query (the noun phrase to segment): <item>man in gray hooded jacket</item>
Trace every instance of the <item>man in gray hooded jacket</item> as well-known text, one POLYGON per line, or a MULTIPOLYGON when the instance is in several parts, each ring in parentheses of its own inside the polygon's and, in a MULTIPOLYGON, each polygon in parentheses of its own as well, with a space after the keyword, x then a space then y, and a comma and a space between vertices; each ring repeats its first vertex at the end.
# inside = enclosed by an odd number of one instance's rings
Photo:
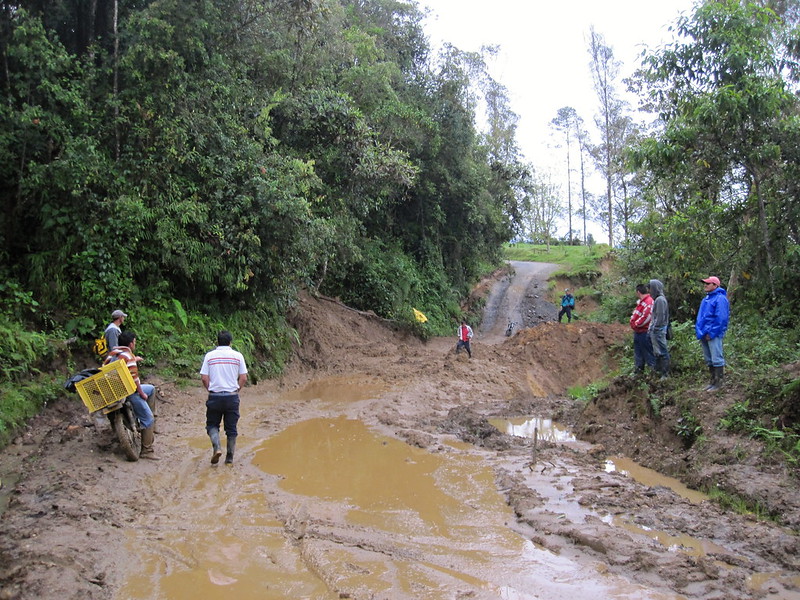
POLYGON ((648 330, 651 338, 655 360, 655 371, 661 374, 661 378, 664 379, 668 376, 670 364, 670 358, 667 346, 667 329, 669 322, 669 311, 668 302, 664 293, 664 287, 662 281, 653 278, 649 283, 649 288, 650 294, 653 299, 652 319, 648 330))

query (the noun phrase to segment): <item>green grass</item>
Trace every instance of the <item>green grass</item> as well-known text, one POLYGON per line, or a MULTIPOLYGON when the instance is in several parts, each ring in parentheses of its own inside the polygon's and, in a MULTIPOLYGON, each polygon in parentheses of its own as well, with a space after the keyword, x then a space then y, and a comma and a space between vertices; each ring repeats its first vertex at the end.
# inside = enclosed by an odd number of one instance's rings
POLYGON ((599 276, 599 263, 609 255, 609 246, 605 244, 598 244, 587 246, 551 245, 548 250, 547 245, 540 245, 521 243, 512 245, 508 244, 504 245, 504 256, 507 260, 554 263, 563 267, 554 275, 570 277, 585 277, 591 273, 590 280, 599 276))

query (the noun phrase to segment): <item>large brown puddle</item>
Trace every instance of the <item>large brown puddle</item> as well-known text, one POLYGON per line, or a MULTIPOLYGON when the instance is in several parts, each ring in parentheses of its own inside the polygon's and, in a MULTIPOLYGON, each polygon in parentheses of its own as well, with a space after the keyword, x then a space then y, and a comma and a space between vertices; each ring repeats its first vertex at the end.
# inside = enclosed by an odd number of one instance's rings
MULTIPOLYGON (((540 548, 510 528, 516 518, 497 489, 492 468, 468 448, 442 446, 436 454, 372 432, 361 420, 341 416, 301 421, 258 441, 257 424, 246 424, 240 444, 253 463, 211 469, 206 461, 186 460, 178 477, 153 476, 147 483, 150 493, 163 496, 165 505, 130 530, 131 574, 117 598, 181 600, 236 598, 240 600, 299 598, 327 600, 341 597, 438 599, 461 597, 512 600, 593 600, 597 598, 672 599, 610 574, 597 562, 580 563, 540 548)), ((318 401, 338 412, 355 399, 369 400, 382 391, 380 386, 359 389, 359 381, 329 379, 286 395, 280 403, 318 401)), ((208 440, 201 435, 182 441, 195 456, 207 449, 208 440)))

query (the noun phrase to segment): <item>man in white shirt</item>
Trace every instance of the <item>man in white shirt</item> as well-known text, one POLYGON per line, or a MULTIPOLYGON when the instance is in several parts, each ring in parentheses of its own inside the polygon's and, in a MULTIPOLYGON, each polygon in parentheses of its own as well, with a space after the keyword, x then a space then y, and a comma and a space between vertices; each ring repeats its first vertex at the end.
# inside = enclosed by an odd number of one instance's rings
POLYGON ((212 464, 218 464, 221 455, 219 429, 223 420, 226 436, 226 455, 225 464, 232 464, 235 450, 237 435, 237 424, 240 416, 239 409, 239 391, 247 381, 247 369, 243 355, 231 348, 232 336, 229 331, 220 331, 217 338, 218 346, 205 355, 200 372, 202 383, 209 393, 206 403, 206 429, 212 443, 212 464))

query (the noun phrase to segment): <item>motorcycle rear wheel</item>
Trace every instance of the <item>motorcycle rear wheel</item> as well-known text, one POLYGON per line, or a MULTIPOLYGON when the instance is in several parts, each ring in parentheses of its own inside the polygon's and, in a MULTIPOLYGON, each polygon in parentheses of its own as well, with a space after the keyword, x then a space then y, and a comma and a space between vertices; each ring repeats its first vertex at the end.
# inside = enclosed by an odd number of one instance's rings
POLYGON ((130 461, 138 461, 139 457, 139 450, 141 443, 141 435, 136 424, 136 419, 131 408, 127 405, 111 414, 112 427, 116 435, 126 457, 130 461))

